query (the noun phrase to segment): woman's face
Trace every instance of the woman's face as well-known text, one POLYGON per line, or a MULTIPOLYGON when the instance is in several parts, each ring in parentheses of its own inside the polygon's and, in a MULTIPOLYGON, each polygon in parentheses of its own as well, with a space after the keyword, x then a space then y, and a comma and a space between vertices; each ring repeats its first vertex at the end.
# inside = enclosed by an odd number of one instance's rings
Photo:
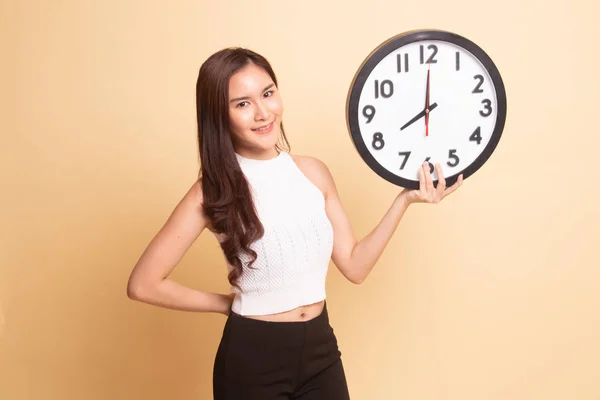
POLYGON ((233 137, 234 146, 238 154, 250 158, 267 159, 275 157, 277 153, 275 147, 279 135, 283 109, 283 105, 277 88, 268 73, 263 69, 251 63, 234 74, 231 78, 229 84, 229 107, 230 125, 233 137))

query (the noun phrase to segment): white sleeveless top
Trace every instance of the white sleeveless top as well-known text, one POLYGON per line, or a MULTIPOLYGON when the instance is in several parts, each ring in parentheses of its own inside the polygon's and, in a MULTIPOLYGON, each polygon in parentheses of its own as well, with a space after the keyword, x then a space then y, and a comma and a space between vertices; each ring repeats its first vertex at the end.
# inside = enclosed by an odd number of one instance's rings
MULTIPOLYGON (((251 192, 258 216, 264 227, 264 236, 249 246, 257 253, 257 258, 250 269, 247 265, 250 259, 248 254, 242 254, 243 273, 238 281, 241 291, 232 286, 231 291, 236 294, 232 307, 233 311, 241 315, 262 315, 278 313, 291 310, 297 307, 322 301, 326 298, 325 284, 327 272, 333 249, 333 229, 325 211, 325 200, 321 191, 301 171, 288 153, 282 151, 277 157, 267 160, 249 159, 236 154, 239 164, 249 183, 251 192)), ((224 239, 222 235, 216 235, 218 240, 224 239)), ((227 263, 229 272, 233 267, 227 263)))

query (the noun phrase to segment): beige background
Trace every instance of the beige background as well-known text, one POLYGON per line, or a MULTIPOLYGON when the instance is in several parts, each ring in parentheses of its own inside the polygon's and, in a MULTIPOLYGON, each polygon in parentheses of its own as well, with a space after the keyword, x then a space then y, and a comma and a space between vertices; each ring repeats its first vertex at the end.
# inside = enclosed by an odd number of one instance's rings
MULTIPOLYGON (((598 99, 598 2, 578 0, 480 2, 467 0, 415 2, 289 1, 2 1, 0 5, 0 128, 1 136, 0 181, 0 400, 135 399, 212 399, 212 364, 225 316, 175 312, 132 302, 126 298, 126 281, 134 263, 196 176, 195 83, 199 65, 213 52, 232 44, 248 47, 265 55, 276 69, 286 109, 284 120, 294 154, 314 154, 330 167, 357 236, 365 236, 379 221, 399 189, 377 177, 360 159, 348 136, 345 120, 345 101, 349 84, 363 58, 386 38, 416 28, 438 28, 462 34, 479 44, 494 59, 506 83, 509 111, 503 138, 489 162, 442 204, 411 207, 372 274, 360 287, 345 281, 332 264, 328 280, 328 300, 332 323, 338 336, 353 399, 478 400, 591 400, 600 398, 600 279, 598 256, 598 99)), ((224 261, 212 234, 201 237, 173 274, 178 281, 198 289, 227 292, 224 261)))

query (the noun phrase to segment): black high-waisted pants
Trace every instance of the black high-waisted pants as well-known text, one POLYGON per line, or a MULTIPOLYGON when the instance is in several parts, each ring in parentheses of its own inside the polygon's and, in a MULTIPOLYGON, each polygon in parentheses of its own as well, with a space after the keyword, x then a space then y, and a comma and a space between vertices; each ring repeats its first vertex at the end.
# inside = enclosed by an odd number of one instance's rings
POLYGON ((226 322, 214 363, 213 380, 214 400, 285 400, 290 399, 313 400, 348 400, 349 396, 346 379, 336 338, 329 322, 326 304, 322 313, 311 320, 295 322, 269 322, 246 318, 231 311, 226 322))

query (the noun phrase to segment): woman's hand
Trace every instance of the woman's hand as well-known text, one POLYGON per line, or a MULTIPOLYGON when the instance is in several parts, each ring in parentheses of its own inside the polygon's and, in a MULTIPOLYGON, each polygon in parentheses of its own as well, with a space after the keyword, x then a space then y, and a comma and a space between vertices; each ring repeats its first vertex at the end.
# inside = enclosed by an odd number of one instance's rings
POLYGON ((420 188, 417 190, 405 189, 398 195, 404 197, 407 206, 413 203, 432 203, 436 204, 453 192, 462 185, 463 179, 463 174, 459 175, 458 179, 455 184, 448 188, 446 188, 446 184, 440 164, 436 164, 435 167, 437 173, 438 179, 437 187, 434 187, 432 178, 429 171, 430 167, 428 162, 425 162, 419 170, 419 176, 420 188))

